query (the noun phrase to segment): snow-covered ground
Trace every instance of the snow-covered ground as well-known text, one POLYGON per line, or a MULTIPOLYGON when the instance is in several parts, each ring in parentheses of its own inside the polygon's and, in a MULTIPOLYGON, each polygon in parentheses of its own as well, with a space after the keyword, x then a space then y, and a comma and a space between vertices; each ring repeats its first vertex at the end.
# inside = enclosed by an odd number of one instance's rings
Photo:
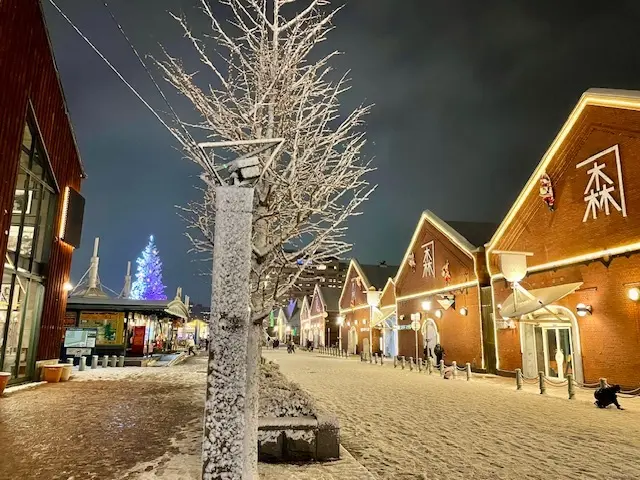
POLYGON ((568 401, 562 389, 552 391, 550 395, 533 394, 535 387, 517 393, 513 379, 442 380, 436 373, 432 376, 414 371, 396 369, 389 363, 383 366, 301 352, 294 356, 281 352, 265 351, 264 356, 279 363, 284 374, 311 394, 320 407, 333 411, 341 418, 342 445, 378 479, 408 480, 413 479, 547 479, 566 478, 593 479, 625 479, 640 478, 640 422, 639 399, 622 399, 625 411, 596 409, 592 404, 590 392, 580 393, 578 400, 568 401))

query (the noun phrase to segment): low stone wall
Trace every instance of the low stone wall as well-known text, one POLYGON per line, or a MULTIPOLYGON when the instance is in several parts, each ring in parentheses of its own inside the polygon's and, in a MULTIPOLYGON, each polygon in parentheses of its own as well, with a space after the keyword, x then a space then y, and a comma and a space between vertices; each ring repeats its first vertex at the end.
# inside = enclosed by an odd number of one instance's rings
POLYGON ((340 455, 340 432, 338 419, 330 415, 318 415, 314 417, 271 417, 259 419, 259 460, 265 462, 306 461, 324 461, 338 459, 340 455))

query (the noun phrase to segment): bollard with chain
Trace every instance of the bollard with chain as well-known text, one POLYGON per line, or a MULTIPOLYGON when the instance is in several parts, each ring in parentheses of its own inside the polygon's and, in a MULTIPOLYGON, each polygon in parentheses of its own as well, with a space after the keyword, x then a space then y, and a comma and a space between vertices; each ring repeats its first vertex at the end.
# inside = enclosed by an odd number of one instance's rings
POLYGON ((544 394, 546 391, 545 379, 545 375, 544 372, 540 371, 538 375, 539 377, 539 382, 540 394, 544 394))
POLYGON ((444 373, 445 367, 444 360, 441 360, 439 366, 440 373, 441 377, 444 377, 444 373))
POLYGON ((97 369, 99 360, 99 356, 97 355, 93 355, 92 358, 91 365, 91 369, 97 369))
POLYGON ((452 361, 453 377, 454 379, 457 378, 457 363, 456 361, 452 361))
POLYGON ((410 371, 413 371, 413 357, 409 357, 409 367, 410 371))
POLYGON ((396 367, 397 369, 398 359, 397 355, 393 357, 393 365, 395 369, 396 367))
POLYGON ((607 379, 605 378, 600 378, 599 381, 599 388, 606 388, 607 384, 607 379))
POLYGON ((431 359, 430 356, 427 360, 427 371, 430 376, 433 372, 433 364, 431 359))
POLYGON ((405 356, 401 356, 401 366, 404 371, 405 368, 405 356))
POLYGON ((471 379, 472 372, 471 368, 471 364, 470 363, 466 363, 466 377, 467 381, 470 381, 471 379))
POLYGON ((372 364, 372 355, 370 351, 368 355, 369 364, 372 364))
POLYGON ((573 379, 573 374, 569 373, 570 374, 567 374, 568 387, 568 391, 569 399, 571 400, 575 399, 575 385, 573 379))
POLYGON ((81 356, 79 359, 79 371, 84 371, 86 368, 86 358, 85 356, 81 356))
POLYGON ((418 372, 421 372, 422 370, 422 359, 420 358, 417 359, 418 372))
POLYGON ((107 369, 109 361, 109 356, 104 354, 102 362, 102 367, 107 369))
POLYGON ((122 355, 118 357, 118 367, 124 367, 125 360, 125 356, 123 355, 122 355))
POLYGON ((519 367, 515 370, 516 374, 516 384, 517 390, 522 390, 523 382, 522 371, 519 367))

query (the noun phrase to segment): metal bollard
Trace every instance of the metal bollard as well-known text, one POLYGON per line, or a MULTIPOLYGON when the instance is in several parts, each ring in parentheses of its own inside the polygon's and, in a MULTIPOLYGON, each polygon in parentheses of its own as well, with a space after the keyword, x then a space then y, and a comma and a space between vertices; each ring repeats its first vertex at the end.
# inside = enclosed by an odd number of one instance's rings
POLYGON ((422 370, 422 359, 420 358, 417 359, 418 372, 421 372, 422 370))
POLYGON ((372 355, 369 351, 368 358, 369 364, 372 364, 372 355))
POLYGON ((91 369, 97 369, 98 365, 99 359, 98 355, 94 355, 92 356, 91 369))
POLYGON ((430 357, 429 359, 428 357, 427 362, 427 372, 430 376, 433 372, 433 363, 430 357))
POLYGON ((457 363, 456 361, 452 361, 453 375, 454 380, 456 377, 457 379, 457 363))
POLYGON ((441 360, 440 363, 439 368, 441 377, 444 377, 444 371, 445 367, 444 360, 441 360))
POLYGON ((470 381, 471 379, 472 372, 471 368, 471 364, 470 363, 466 363, 466 377, 467 381, 470 381))
POLYGON ((575 385, 573 379, 573 374, 568 373, 570 374, 567 374, 568 387, 568 391, 569 399, 571 400, 575 399, 575 385))
POLYGON ((110 366, 112 367, 116 367, 117 365, 117 357, 116 355, 112 355, 111 358, 110 366))
POLYGON ((380 356, 380 364, 382 367, 383 363, 384 356, 382 353, 380 356))
POLYGON ((103 358, 102 362, 102 366, 103 368, 107 368, 109 363, 109 359, 108 355, 104 355, 103 358))
POLYGON ((124 367, 125 357, 126 356, 122 355, 118 357, 118 367, 124 367))
POLYGON ((85 356, 81 356, 79 359, 79 371, 84 371, 86 368, 86 358, 85 356))
POLYGON ((398 358, 399 357, 395 356, 393 358, 393 364, 394 368, 397 368, 398 358))
POLYGON ((517 390, 522 390, 523 383, 522 374, 522 370, 519 368, 518 368, 514 371, 516 371, 516 384, 517 390))
POLYGON ((413 357, 409 357, 409 367, 410 371, 413 371, 413 357))
POLYGON ((538 375, 539 377, 539 382, 540 394, 544 394, 546 391, 546 386, 544 382, 544 378, 545 376, 544 372, 540 371, 538 375))
POLYGON ((607 379, 605 378, 600 378, 599 380, 600 388, 606 388, 607 384, 607 379))
POLYGON ((401 367, 404 371, 405 367, 405 356, 401 356, 400 359, 401 357, 401 367))

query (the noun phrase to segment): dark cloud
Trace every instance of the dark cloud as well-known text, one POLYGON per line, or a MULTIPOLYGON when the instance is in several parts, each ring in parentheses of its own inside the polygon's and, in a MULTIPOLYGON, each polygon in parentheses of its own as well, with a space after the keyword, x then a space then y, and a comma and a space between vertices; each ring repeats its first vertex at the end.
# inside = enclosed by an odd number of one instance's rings
MULTIPOLYGON (((591 2, 542 0, 531 2, 507 0, 443 2, 427 0, 351 0, 338 16, 328 41, 320 48, 345 52, 334 64, 339 72, 350 69, 354 87, 345 97, 345 108, 364 102, 376 104, 369 118, 367 155, 375 156, 378 169, 370 178, 380 186, 360 217, 353 219, 349 234, 355 245, 354 253, 365 262, 399 261, 421 211, 430 208, 444 219, 498 221, 504 214, 582 92, 591 87, 640 88, 637 22, 640 8, 634 1, 591 2)), ((87 265, 93 236, 102 236, 102 280, 113 288, 120 287, 126 259, 134 259, 149 233, 155 234, 164 259, 166 281, 173 289, 179 284, 197 300, 206 302, 211 286, 196 274, 202 269, 187 252, 189 246, 174 207, 195 197, 196 169, 177 152, 170 136, 49 6, 45 8, 72 117, 89 177, 84 186, 88 206, 83 245, 74 258, 74 279, 78 279, 87 265)), ((157 0, 153 2, 110 1, 110 5, 141 53, 159 54, 158 41, 197 69, 203 70, 167 11, 186 12, 201 30, 207 27, 194 10, 194 0, 157 0)), ((164 106, 100 2, 58 2, 133 84, 160 109, 164 106)), ((172 97, 183 113, 188 111, 184 102, 172 97)))

